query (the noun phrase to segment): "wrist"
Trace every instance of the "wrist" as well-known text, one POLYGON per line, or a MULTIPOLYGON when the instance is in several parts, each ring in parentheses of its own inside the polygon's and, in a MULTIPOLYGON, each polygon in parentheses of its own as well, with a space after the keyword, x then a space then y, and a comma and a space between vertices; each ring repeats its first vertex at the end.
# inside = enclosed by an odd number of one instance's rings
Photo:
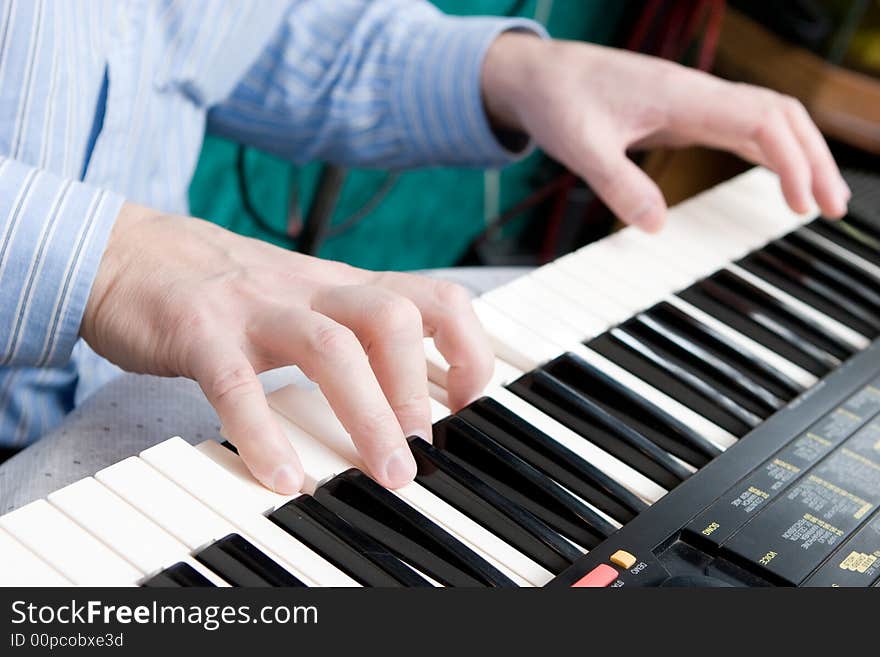
POLYGON ((484 59, 481 75, 481 90, 484 105, 491 124, 497 129, 525 132, 527 126, 522 119, 521 109, 529 94, 534 92, 540 62, 544 57, 548 42, 529 32, 509 31, 498 36, 489 48, 484 59))
MULTIPOLYGON (((130 264, 134 254, 129 246, 139 224, 155 217, 157 213, 149 208, 131 203, 125 202, 119 210, 110 233, 87 301, 80 328, 80 334, 90 345, 95 334, 96 319, 99 315, 109 292, 125 267, 130 264)), ((135 236, 133 241, 138 242, 135 236)))

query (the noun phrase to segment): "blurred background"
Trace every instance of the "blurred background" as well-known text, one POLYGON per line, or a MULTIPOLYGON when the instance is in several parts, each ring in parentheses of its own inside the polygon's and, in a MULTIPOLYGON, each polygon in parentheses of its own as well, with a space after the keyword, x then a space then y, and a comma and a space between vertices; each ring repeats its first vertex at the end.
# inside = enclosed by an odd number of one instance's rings
MULTIPOLYGON (((208 136, 190 188, 191 212, 241 234, 257 237, 288 248, 367 268, 403 270, 462 265, 540 265, 611 232, 616 227, 613 218, 586 186, 540 150, 504 170, 437 168, 407 172, 338 168, 318 161, 299 168, 250 148, 208 136)), ((800 98, 828 139, 842 166, 880 174, 880 0, 771 0, 755 1, 691 0, 606 1, 600 0, 436 0, 435 4, 446 13, 521 16, 536 19, 556 38, 583 40, 653 54, 729 78, 763 85, 800 98)), ((679 151, 654 150, 634 156, 673 204, 740 172, 749 165, 732 156, 698 147, 679 151)))

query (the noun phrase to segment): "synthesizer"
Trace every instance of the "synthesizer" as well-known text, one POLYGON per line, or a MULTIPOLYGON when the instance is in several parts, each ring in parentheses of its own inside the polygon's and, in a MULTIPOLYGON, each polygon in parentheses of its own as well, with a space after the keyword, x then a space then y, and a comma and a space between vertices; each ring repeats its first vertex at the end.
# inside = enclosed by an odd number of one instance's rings
POLYGON ((0 585, 215 586, 875 586, 880 580, 880 332, 880 219, 870 177, 856 192, 850 216, 838 223, 793 213, 785 206, 774 175, 759 167, 669 210, 668 226, 657 236, 626 228, 474 300, 497 357, 494 377, 482 397, 454 414, 445 405, 445 363, 429 339, 426 343, 434 418, 433 440, 409 439, 419 469, 415 482, 396 491, 385 490, 369 477, 349 437, 318 390, 291 385, 269 395, 276 417, 299 453, 306 474, 303 494, 282 497, 255 482, 230 444, 209 440, 195 446, 175 437, 0 517, 0 585))

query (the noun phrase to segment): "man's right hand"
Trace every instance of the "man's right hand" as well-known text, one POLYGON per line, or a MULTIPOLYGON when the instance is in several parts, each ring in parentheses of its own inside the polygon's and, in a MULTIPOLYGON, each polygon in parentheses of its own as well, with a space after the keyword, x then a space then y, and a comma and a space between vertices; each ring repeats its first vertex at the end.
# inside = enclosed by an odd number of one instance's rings
POLYGON ((219 415, 228 436, 255 477, 278 493, 294 493, 302 486, 303 474, 299 458, 271 414, 256 373, 293 363, 319 385, 377 481, 392 489, 411 482, 417 468, 404 438, 410 434, 430 438, 431 427, 423 336, 431 336, 450 364, 448 386, 451 407, 459 408, 478 396, 492 374, 493 355, 465 290, 449 283, 402 273, 375 273, 294 253, 253 239, 241 237, 199 219, 163 214, 127 203, 116 220, 85 311, 80 333, 95 351, 128 371, 168 376, 184 376, 196 380, 219 415))

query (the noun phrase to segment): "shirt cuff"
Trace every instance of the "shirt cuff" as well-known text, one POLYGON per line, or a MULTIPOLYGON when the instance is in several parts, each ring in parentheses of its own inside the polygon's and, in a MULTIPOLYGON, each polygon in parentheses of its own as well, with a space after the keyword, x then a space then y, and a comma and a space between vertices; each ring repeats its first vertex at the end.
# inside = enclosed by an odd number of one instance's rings
POLYGON ((487 49, 502 32, 517 30, 531 32, 542 38, 549 38, 546 30, 537 22, 525 19, 438 16, 413 26, 401 73, 397 80, 393 103, 407 141, 415 151, 416 159, 430 164, 489 167, 502 166, 527 155, 533 147, 531 140, 524 136, 521 144, 511 147, 516 140, 506 139, 502 141, 490 125, 481 95, 481 71, 487 49))
POLYGON ((83 314, 112 227, 124 200, 121 196, 86 184, 65 179, 47 171, 31 167, 13 160, 0 158, 0 251, 5 252, 8 267, 0 267, 0 334, 5 338, 0 344, 0 365, 53 366, 66 363, 78 338, 83 314))

